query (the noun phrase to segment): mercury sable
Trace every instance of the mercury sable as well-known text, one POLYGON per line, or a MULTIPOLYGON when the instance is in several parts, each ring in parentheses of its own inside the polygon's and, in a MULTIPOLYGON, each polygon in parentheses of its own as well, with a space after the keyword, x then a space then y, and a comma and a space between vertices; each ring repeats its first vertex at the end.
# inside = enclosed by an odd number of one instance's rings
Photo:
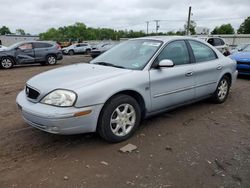
POLYGON ((89 63, 81 63, 63 67, 39 74, 28 80, 24 90, 19 93, 16 100, 25 121, 32 126, 50 133, 61 134, 76 134, 96 131, 106 140, 110 142, 118 142, 129 138, 139 126, 141 119, 169 109, 194 102, 209 97, 216 103, 223 103, 227 98, 229 91, 237 76, 236 66, 236 62, 224 56, 212 46, 199 40, 187 37, 148 37, 129 40, 118 45, 93 60, 89 63))

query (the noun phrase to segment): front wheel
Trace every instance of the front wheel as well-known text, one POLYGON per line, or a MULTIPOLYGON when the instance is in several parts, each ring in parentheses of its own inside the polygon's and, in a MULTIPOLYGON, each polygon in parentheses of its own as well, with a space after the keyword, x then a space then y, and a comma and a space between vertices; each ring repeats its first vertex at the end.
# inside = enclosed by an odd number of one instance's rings
POLYGON ((226 76, 224 76, 219 82, 219 83, 215 92, 216 93, 214 93, 212 98, 213 102, 218 103, 222 103, 226 100, 229 93, 230 85, 230 81, 228 77, 226 76))
POLYGON ((68 54, 71 56, 74 55, 74 51, 73 50, 69 50, 68 54))
POLYGON ((9 69, 13 67, 14 63, 12 59, 8 57, 3 57, 5 58, 2 58, 0 65, 1 68, 5 69, 9 69))
POLYGON ((141 111, 140 107, 138 103, 133 97, 126 95, 117 95, 107 102, 104 107, 100 115, 97 129, 101 137, 105 139, 106 141, 116 143, 116 142, 120 142, 127 139, 132 136, 135 131, 139 125, 141 118, 141 111))

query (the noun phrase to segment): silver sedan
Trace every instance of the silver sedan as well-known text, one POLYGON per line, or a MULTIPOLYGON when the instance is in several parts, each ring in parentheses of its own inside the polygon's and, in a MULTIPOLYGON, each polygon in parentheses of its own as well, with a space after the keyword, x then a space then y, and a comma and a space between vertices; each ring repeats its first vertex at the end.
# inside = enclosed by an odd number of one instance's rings
POLYGON ((18 94, 17 99, 17 103, 22 113, 24 120, 30 125, 47 132, 58 134, 76 134, 96 131, 106 140, 110 142, 119 142, 127 139, 134 134, 140 123, 141 119, 148 117, 152 115, 203 99, 210 98, 216 103, 223 103, 227 98, 229 91, 237 76, 236 66, 236 62, 224 56, 212 46, 204 42, 188 37, 148 37, 129 40, 120 44, 91 61, 90 64, 84 63, 67 66, 42 73, 28 80, 25 89, 18 94))

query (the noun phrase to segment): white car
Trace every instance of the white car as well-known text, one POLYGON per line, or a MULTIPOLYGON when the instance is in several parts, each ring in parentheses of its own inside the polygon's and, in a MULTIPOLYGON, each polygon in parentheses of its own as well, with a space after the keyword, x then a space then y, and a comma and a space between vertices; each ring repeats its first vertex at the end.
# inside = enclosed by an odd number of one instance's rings
POLYGON ((207 42, 213 46, 217 49, 223 54, 227 56, 228 55, 230 55, 229 48, 229 47, 222 38, 216 37, 198 37, 198 38, 203 40, 207 42))
POLYGON ((0 45, 0 51, 2 51, 6 49, 8 48, 2 45, 0 45))
POLYGON ((87 53, 87 54, 91 52, 91 46, 89 44, 85 43, 80 43, 76 44, 73 44, 69 46, 62 49, 62 51, 64 54, 75 55, 73 54, 87 53))

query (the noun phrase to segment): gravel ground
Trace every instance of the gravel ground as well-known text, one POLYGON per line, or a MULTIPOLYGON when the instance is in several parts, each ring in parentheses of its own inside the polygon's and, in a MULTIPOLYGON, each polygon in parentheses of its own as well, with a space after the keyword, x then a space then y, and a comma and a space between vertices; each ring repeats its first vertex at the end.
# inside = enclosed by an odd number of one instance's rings
POLYGON ((223 104, 217 105, 204 101, 180 108, 170 112, 161 114, 143 121, 141 127, 131 139, 122 143, 114 144, 109 144, 104 141, 96 134, 88 134, 68 136, 52 135, 28 126, 22 119, 15 103, 16 94, 23 88, 27 80, 38 73, 51 69, 79 62, 88 62, 91 58, 81 55, 70 57, 66 55, 61 63, 55 66, 37 66, 16 67, 10 70, 0 70, 0 188, 11 187, 33 187, 37 188, 42 187, 50 188, 61 187, 85 187, 90 188, 99 187, 106 188, 129 187, 146 187, 153 188, 176 187, 209 187, 242 187, 246 188, 250 187, 250 99, 250 78, 238 78, 236 84, 232 89, 227 101, 223 104), (122 153, 117 150, 129 143, 138 146, 137 150, 130 153, 122 153))

